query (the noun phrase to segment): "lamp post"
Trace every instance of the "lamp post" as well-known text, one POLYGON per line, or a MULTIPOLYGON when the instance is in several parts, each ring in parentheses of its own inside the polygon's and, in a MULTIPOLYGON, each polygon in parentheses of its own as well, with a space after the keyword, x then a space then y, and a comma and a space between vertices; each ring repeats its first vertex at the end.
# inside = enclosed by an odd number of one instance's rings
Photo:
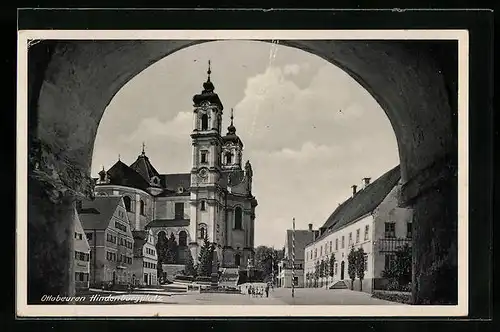
POLYGON ((295 288, 294 282, 295 278, 295 218, 293 218, 292 237, 292 297, 294 297, 295 293, 294 287, 295 288))

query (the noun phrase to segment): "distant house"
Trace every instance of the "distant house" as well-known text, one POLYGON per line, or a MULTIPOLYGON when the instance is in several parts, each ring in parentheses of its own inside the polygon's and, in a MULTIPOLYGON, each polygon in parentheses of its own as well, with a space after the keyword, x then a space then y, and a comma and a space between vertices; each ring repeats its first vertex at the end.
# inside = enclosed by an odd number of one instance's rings
POLYGON ((75 210, 74 227, 74 257, 73 255, 74 263, 74 274, 75 288, 77 291, 87 289, 89 288, 89 279, 90 267, 89 263, 90 259, 90 247, 86 237, 79 218, 78 214, 75 210))
POLYGON ((90 266, 90 284, 99 287, 104 284, 119 285, 124 285, 132 282, 133 246, 134 241, 122 196, 99 196, 92 200, 84 200, 79 203, 78 211, 82 226, 85 232, 91 249, 90 266))
POLYGON ((292 282, 294 283, 294 287, 304 287, 304 252, 306 245, 314 240, 314 232, 312 229, 312 224, 310 224, 308 230, 295 230, 294 239, 292 241, 292 230, 287 230, 286 234, 284 252, 284 258, 278 263, 277 287, 292 287, 292 282), (295 259, 294 270, 292 274, 292 244, 294 247, 295 259))
MULTIPOLYGON (((365 178, 362 190, 357 190, 357 186, 353 186, 353 193, 351 197, 337 207, 319 230, 319 236, 305 247, 305 266, 304 275, 307 287, 316 287, 341 288, 350 287, 351 283, 348 273, 348 255, 351 249, 357 250, 362 247, 365 254, 365 272, 362 287, 363 291, 370 292, 374 289, 383 289, 388 282, 383 277, 383 271, 388 268, 394 261, 394 253, 397 248, 406 244, 411 245, 412 231, 412 210, 398 207, 401 187, 400 180, 400 167, 396 166, 371 183, 369 178, 365 178), (328 272, 319 277, 317 271, 321 261, 329 261, 333 254, 335 258, 332 277, 328 272)), ((356 279, 353 289, 360 289, 360 281, 356 279)))
POLYGON ((133 231, 134 243, 134 260, 132 268, 133 274, 133 281, 134 285, 158 285, 157 272, 157 252, 155 246, 153 231, 150 228, 149 230, 139 231, 133 231))

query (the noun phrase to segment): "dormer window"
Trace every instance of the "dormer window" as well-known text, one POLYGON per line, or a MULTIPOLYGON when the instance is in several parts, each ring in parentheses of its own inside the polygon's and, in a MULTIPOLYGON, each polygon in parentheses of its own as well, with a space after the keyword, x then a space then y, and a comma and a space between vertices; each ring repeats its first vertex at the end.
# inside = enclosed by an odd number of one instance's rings
POLYGON ((158 177, 157 176, 153 176, 155 177, 152 177, 151 182, 153 185, 159 185, 160 181, 158 177))

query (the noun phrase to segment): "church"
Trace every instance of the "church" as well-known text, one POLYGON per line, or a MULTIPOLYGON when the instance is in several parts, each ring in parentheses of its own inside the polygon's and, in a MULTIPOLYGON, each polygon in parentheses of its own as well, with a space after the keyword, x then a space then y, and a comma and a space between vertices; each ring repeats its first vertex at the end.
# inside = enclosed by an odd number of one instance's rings
POLYGON ((132 231, 152 230, 155 239, 175 237, 179 251, 177 263, 182 264, 186 261, 187 255, 191 254, 196 264, 205 237, 215 245, 220 267, 234 268, 238 267, 246 268, 249 260, 253 258, 254 244, 256 199, 252 193, 253 170, 250 161, 243 162, 243 141, 237 136, 232 108, 229 127, 224 135, 222 121, 223 105, 210 78, 211 70, 209 61, 207 81, 203 83, 203 91, 193 96, 193 129, 190 135, 192 146, 192 167, 188 172, 177 174, 160 174, 155 168, 143 149, 135 161, 128 165, 119 160, 108 170, 101 170, 96 181, 95 192, 96 196, 122 196, 131 226, 132 231))

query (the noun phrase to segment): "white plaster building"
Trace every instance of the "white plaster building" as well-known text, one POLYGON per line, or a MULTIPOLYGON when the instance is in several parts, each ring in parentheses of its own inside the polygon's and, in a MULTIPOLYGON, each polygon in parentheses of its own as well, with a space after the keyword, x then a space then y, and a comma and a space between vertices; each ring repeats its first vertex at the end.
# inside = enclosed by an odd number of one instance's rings
MULTIPOLYGON (((351 284, 348 273, 348 255, 352 247, 356 250, 362 246, 365 253, 365 274, 362 287, 363 291, 370 292, 374 289, 383 289, 388 281, 381 276, 384 269, 392 263, 393 253, 397 247, 406 244, 411 245, 412 215, 411 210, 397 207, 400 191, 400 171, 398 165, 370 184, 368 178, 364 179, 364 187, 358 191, 357 186, 353 186, 353 196, 338 206, 319 230, 319 236, 305 247, 305 264, 304 277, 306 281, 306 287, 350 288, 351 284), (336 257, 332 277, 328 275, 322 278, 314 277, 317 264, 324 260, 330 260, 332 254, 336 257)), ((354 289, 360 289, 359 280, 355 279, 354 289)))
POLYGON ((141 231, 134 231, 132 232, 134 240, 134 258, 132 267, 133 279, 133 285, 158 285, 157 272, 157 251, 155 245, 155 240, 152 229, 141 231))
POLYGON ((89 289, 90 258, 90 247, 79 217, 77 212, 75 209, 74 222, 74 255, 74 259, 73 263, 74 269, 74 273, 75 289, 80 290, 89 289))

